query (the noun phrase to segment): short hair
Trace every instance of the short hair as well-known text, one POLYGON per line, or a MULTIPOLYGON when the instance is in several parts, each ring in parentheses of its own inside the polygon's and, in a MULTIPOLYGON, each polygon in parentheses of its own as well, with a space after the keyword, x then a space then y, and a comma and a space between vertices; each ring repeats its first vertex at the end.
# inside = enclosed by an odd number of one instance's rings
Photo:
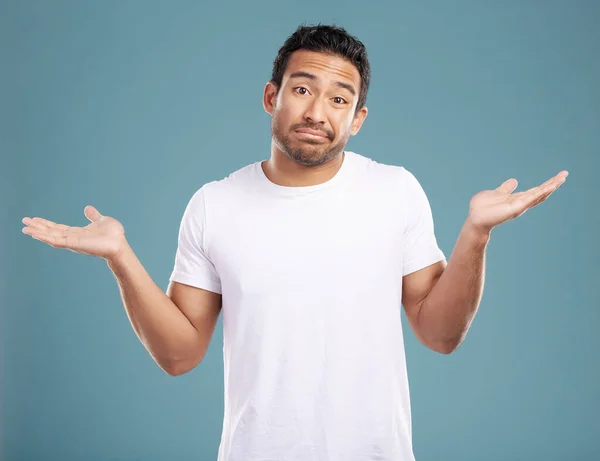
POLYGON ((363 43, 349 33, 343 28, 333 25, 319 25, 313 26, 299 26, 295 32, 287 38, 274 59, 271 80, 279 89, 291 54, 295 51, 303 49, 311 51, 327 53, 339 56, 351 62, 358 70, 361 81, 356 109, 356 113, 365 105, 370 79, 370 67, 366 49, 363 43))

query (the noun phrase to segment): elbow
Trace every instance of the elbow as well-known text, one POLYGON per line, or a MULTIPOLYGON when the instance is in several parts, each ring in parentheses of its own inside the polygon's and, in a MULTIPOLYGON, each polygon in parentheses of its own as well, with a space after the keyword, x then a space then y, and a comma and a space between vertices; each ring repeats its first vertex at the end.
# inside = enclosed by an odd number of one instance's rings
POLYGON ((187 371, 179 369, 172 367, 166 368, 168 367, 161 367, 162 370, 168 375, 173 377, 182 375, 186 373, 187 371))
POLYGON ((448 355, 452 353, 457 350, 461 343, 460 341, 445 341, 443 342, 439 342, 430 346, 430 350, 431 349, 436 352, 444 355, 448 355))
POLYGON ((422 329, 418 328, 414 328, 415 333, 420 342, 427 348, 435 352, 442 354, 447 355, 453 352, 457 349, 460 344, 460 340, 453 339, 433 338, 426 335, 422 329))
POLYGON ((163 372, 170 376, 179 376, 189 372, 201 362, 206 354, 207 347, 198 347, 198 344, 192 340, 179 341, 178 343, 165 345, 164 343, 159 346, 152 346, 144 337, 142 342, 153 361, 160 369, 163 372))
POLYGON ((159 364, 160 369, 170 376, 179 376, 187 373, 194 369, 201 361, 194 361, 192 364, 188 361, 175 361, 159 364))
POLYGON ((170 376, 177 376, 184 373, 180 366, 175 363, 166 361, 160 361, 153 357, 156 364, 160 369, 162 371, 166 374, 170 376))
POLYGON ((451 335, 440 335, 436 337, 432 338, 432 337, 427 338, 427 342, 423 342, 428 348, 436 352, 441 354, 448 355, 456 351, 462 344, 465 340, 467 335, 467 329, 462 329, 458 334, 450 336, 451 335))
POLYGON ((164 372, 170 376, 174 376, 173 377, 182 375, 188 373, 193 368, 178 366, 161 366, 161 368, 164 372))
POLYGON ((446 347, 434 349, 437 352, 444 355, 448 355, 455 351, 458 348, 454 347, 446 346, 446 347))
POLYGON ((450 336, 446 336, 435 338, 430 338, 429 345, 430 349, 441 354, 448 355, 456 351, 464 341, 466 338, 467 330, 462 330, 456 335, 450 336))

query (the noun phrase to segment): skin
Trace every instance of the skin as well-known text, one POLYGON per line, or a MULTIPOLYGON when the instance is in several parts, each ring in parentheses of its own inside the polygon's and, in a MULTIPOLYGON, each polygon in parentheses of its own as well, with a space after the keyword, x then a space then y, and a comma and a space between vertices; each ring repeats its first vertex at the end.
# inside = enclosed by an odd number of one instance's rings
MULTIPOLYGON (((361 77, 353 64, 338 56, 299 50, 290 57, 280 88, 269 81, 264 88, 263 103, 265 109, 271 116, 271 158, 261 164, 267 178, 276 184, 295 187, 315 185, 329 180, 337 173, 343 161, 343 151, 349 137, 357 134, 367 115, 367 107, 356 110, 361 77), (315 138, 296 132, 303 128, 311 128, 322 132, 325 137, 315 138)), ((512 177, 495 189, 482 191, 473 196, 469 205, 469 212, 448 262, 441 261, 403 277, 402 302, 412 329, 419 340, 430 349, 446 354, 456 350, 464 339, 478 309, 484 287, 485 253, 492 230, 499 225, 515 218, 543 202, 565 181, 568 172, 564 170, 542 184, 522 192, 513 193, 519 183, 512 177)), ((129 313, 152 356, 164 355, 164 367, 172 374, 180 374, 190 370, 202 359, 220 310, 220 297, 207 291, 176 283, 169 285, 169 296, 177 300, 178 312, 167 298, 163 300, 164 309, 143 309, 155 301, 140 298, 140 293, 152 292, 152 299, 160 296, 160 291, 134 258, 125 238, 123 226, 113 218, 103 215, 91 205, 83 210, 91 223, 84 227, 65 226, 42 218, 23 218, 23 233, 52 246, 106 259, 118 275, 129 313), (174 312, 166 318, 154 318, 147 312, 167 312, 167 308, 174 312), (179 310, 187 316, 186 321, 179 314, 179 310), (138 310, 146 315, 134 314, 138 310)))
POLYGON ((263 104, 265 111, 271 115, 271 128, 272 138, 270 159, 262 163, 263 170, 268 178, 276 184, 287 186, 309 186, 324 182, 335 176, 343 161, 343 150, 350 136, 357 135, 368 113, 366 105, 356 112, 361 80, 357 68, 350 62, 338 56, 303 50, 298 50, 291 55, 279 89, 272 81, 264 85, 263 104), (309 128, 323 132, 325 137, 316 139, 299 134, 297 129, 309 128))
MULTIPOLYGON (((288 186, 304 186, 322 183, 332 178, 338 171, 343 160, 343 150, 349 137, 357 134, 367 115, 366 106, 355 113, 360 77, 357 69, 351 63, 340 57, 303 50, 292 53, 279 89, 271 81, 266 84, 263 97, 264 108, 271 116, 272 145, 270 159, 262 164, 263 171, 273 183, 288 186), (321 130, 327 137, 316 140, 300 136, 295 130, 304 127, 321 130), (334 82, 350 85, 356 90, 354 95, 334 82)), ((431 350, 446 354, 456 350, 464 339, 480 304, 483 291, 485 267, 485 251, 493 228, 522 214, 529 209, 543 202, 564 182, 568 172, 563 171, 545 183, 526 191, 512 194, 517 185, 516 179, 511 178, 496 189, 479 192, 471 200, 468 215, 449 261, 444 260, 403 277, 402 302, 412 329, 420 341, 431 350)))
POLYGON ((564 170, 542 184, 523 192, 513 193, 518 183, 514 178, 508 179, 495 190, 483 190, 471 198, 468 215, 462 228, 449 261, 442 261, 403 277, 403 291, 402 298, 411 327, 421 342, 431 349, 441 353, 448 354, 456 350, 464 340, 480 304, 484 285, 485 263, 485 252, 492 230, 499 225, 516 218, 543 202, 561 185, 565 182, 568 172, 564 170))

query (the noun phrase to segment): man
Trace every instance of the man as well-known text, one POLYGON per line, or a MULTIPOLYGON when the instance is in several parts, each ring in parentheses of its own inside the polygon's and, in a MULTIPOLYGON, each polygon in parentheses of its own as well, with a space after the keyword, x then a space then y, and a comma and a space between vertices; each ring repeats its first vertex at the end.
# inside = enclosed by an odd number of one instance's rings
POLYGON ((518 183, 511 178, 496 189, 480 192, 472 198, 467 218, 448 264, 437 244, 429 202, 417 179, 403 167, 383 164, 344 149, 349 137, 357 134, 367 115, 366 96, 371 74, 366 51, 361 42, 335 26, 300 27, 284 44, 274 62, 272 79, 265 85, 263 103, 271 118, 272 145, 270 159, 243 167, 223 179, 202 185, 189 202, 181 221, 175 265, 166 294, 153 282, 129 246, 120 223, 88 206, 84 213, 93 223, 82 229, 57 224, 40 218, 24 219, 26 233, 53 246, 104 258, 116 276, 132 327, 158 365, 172 376, 186 373, 202 362, 219 316, 223 312, 225 381, 225 411, 218 461, 292 460, 319 461, 413 460, 409 391, 399 306, 403 304, 413 332, 426 347, 446 355, 461 345, 477 310, 483 289, 485 249, 493 228, 545 200, 566 178, 567 171, 528 191, 512 194, 518 183))

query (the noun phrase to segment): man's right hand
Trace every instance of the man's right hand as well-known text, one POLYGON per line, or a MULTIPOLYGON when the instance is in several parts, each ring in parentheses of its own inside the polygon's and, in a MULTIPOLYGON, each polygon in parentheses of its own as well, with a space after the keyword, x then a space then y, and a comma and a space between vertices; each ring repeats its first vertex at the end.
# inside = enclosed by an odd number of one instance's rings
POLYGON ((38 217, 31 218, 25 217, 22 221, 27 227, 23 228, 22 232, 29 235, 33 238, 47 243, 53 247, 60 248, 65 248, 74 252, 100 257, 110 262, 116 259, 127 246, 123 227, 120 222, 111 217, 102 215, 92 206, 87 206, 84 210, 85 215, 92 223, 84 227, 73 227, 57 223, 38 217))

